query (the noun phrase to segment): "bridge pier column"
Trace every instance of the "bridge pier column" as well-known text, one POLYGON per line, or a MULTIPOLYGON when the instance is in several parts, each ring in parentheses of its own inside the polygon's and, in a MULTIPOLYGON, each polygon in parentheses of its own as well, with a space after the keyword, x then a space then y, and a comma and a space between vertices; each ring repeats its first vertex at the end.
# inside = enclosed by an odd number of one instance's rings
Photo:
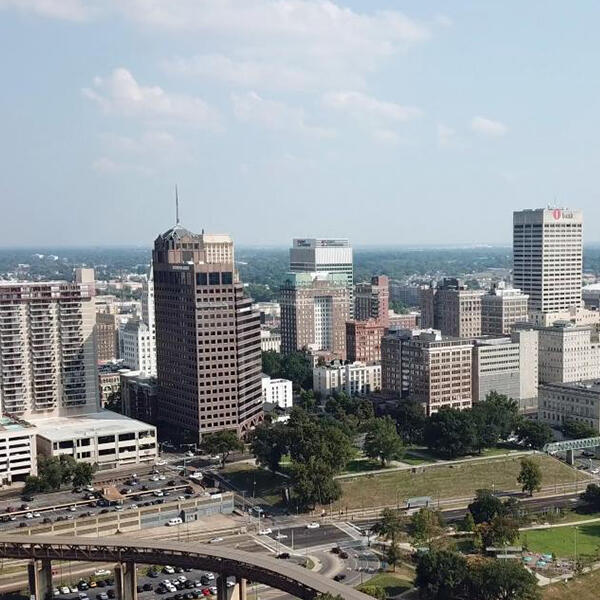
POLYGON ((117 595, 120 600, 137 600, 137 585, 136 566, 134 562, 130 561, 115 565, 114 572, 115 580, 117 591, 117 595))
POLYGON ((571 449, 566 451, 566 460, 567 464, 572 465, 575 463, 574 458, 574 450, 571 449))
POLYGON ((235 589, 237 593, 237 600, 247 600, 247 586, 246 579, 241 577, 236 577, 236 584, 235 589))
POLYGON ((28 564, 28 575, 30 595, 37 600, 46 600, 52 596, 52 569, 50 560, 45 559, 41 560, 34 560, 28 564))
POLYGON ((217 577, 217 600, 228 600, 227 585, 226 587, 227 577, 225 574, 219 574, 217 577))

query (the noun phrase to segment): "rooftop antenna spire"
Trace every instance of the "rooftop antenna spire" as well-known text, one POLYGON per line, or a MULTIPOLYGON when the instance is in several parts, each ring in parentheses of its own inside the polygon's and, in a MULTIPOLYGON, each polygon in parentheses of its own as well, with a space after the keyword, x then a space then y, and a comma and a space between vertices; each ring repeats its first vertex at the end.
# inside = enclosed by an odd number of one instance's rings
POLYGON ((180 221, 179 216, 179 205, 178 192, 178 188, 176 184, 175 189, 175 194, 176 214, 176 225, 179 225, 180 221))

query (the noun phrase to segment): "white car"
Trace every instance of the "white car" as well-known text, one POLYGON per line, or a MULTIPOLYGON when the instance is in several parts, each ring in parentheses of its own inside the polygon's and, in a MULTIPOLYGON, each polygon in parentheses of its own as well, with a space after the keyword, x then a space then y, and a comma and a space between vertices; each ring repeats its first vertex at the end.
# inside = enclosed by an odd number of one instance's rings
POLYGON ((76 586, 70 586, 70 592, 73 593, 78 593, 79 590, 78 589, 76 586))
POLYGON ((166 476, 163 474, 162 474, 158 476, 158 478, 161 482, 162 481, 166 480, 166 476))
POLYGON ((209 573, 205 573, 206 578, 210 581, 214 580, 215 578, 214 574, 211 572, 207 572, 209 573))
POLYGON ((209 586, 209 590, 212 595, 216 595, 217 593, 217 588, 215 586, 211 586, 210 588, 209 586))
POLYGON ((203 475, 201 472, 197 471, 189 475, 190 478, 193 479, 202 479, 203 475))
POLYGON ((308 529, 316 529, 320 527, 320 524, 316 522, 311 522, 306 525, 307 530, 308 529))
POLYGON ((162 497, 164 495, 162 491, 160 490, 154 490, 153 493, 154 496, 157 497, 162 497))
POLYGON ((596 474, 600 473, 600 468, 595 468, 591 470, 592 475, 593 474, 596 474))
POLYGON ((208 542, 211 543, 218 543, 223 541, 223 538, 221 537, 215 537, 208 542))
POLYGON ((276 538, 276 539, 280 540, 283 539, 287 539, 288 536, 284 534, 280 533, 277 533, 276 538))
POLYGON ((259 530, 259 535, 268 535, 272 534, 272 529, 270 528, 267 528, 259 530))
POLYGON ((154 482, 158 482, 159 481, 159 477, 156 475, 155 475, 150 478, 150 481, 154 482))
POLYGON ((177 578, 179 582, 184 583, 187 581, 187 577, 183 575, 181 575, 177 578))
POLYGON ((137 510, 138 508, 137 504, 133 504, 128 507, 131 510, 137 510))
POLYGON ((36 518, 42 517, 41 516, 41 514, 39 512, 35 511, 33 513, 33 517, 36 518))
POLYGON ((33 513, 29 512, 27 514, 26 512, 25 518, 28 519, 32 519, 33 517, 33 513))
POLYGON ((70 592, 70 591, 69 587, 65 586, 62 586, 60 589, 61 594, 69 594, 70 592))
POLYGON ((105 569, 99 569, 94 572, 94 574, 95 576, 100 577, 104 577, 109 576, 111 572, 109 570, 105 569))
POLYGON ((75 505, 71 506, 68 510, 72 512, 75 512, 77 510, 75 506, 73 506, 75 505))
POLYGON ((164 570, 165 573, 169 574, 173 574, 175 573, 175 569, 171 566, 170 565, 166 565, 163 570, 164 570))
POLYGON ((60 590, 58 588, 54 587, 52 591, 53 596, 59 596, 60 594, 60 590))
POLYGON ((155 464, 158 466, 163 466, 167 464, 165 460, 161 459, 158 459, 155 464))

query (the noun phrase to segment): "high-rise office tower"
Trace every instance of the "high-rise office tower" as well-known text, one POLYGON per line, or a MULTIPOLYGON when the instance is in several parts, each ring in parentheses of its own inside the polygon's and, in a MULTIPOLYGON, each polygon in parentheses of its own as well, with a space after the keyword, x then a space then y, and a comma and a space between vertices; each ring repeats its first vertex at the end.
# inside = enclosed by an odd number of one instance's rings
POLYGON ((441 331, 442 335, 460 338, 472 338, 481 336, 481 298, 484 292, 480 290, 472 290, 465 287, 460 280, 453 278, 446 278, 437 286, 422 290, 422 305, 421 327, 426 328, 434 328, 441 331))
POLYGON ((153 269, 150 269, 147 280, 144 282, 142 294, 142 321, 147 325, 150 338, 150 359, 153 366, 150 376, 156 376, 156 334, 155 319, 154 296, 154 288, 153 269))
POLYGON ((281 352, 287 354, 300 350, 307 349, 317 352, 327 352, 341 359, 346 359, 346 334, 345 325, 349 315, 349 297, 345 273, 324 273, 289 273, 287 278, 281 289, 281 352))
POLYGON ((353 252, 348 239, 338 239, 316 238, 306 239, 294 238, 293 246, 290 250, 290 271, 296 273, 306 272, 310 273, 319 272, 339 273, 345 275, 350 301, 350 317, 352 318, 354 313, 353 252))
POLYGON ((178 224, 155 239, 153 257, 157 368, 159 391, 158 417, 160 421, 177 434, 190 430, 199 440, 204 434, 222 430, 234 430, 242 436, 262 419, 261 356, 260 347, 260 318, 258 312, 252 310, 251 299, 245 296, 243 286, 235 269, 233 240, 227 235, 192 233, 178 224))
POLYGON ((97 411, 99 407, 98 375, 96 362, 94 276, 92 269, 77 269, 74 283, 62 281, 37 283, 27 282, 14 282, 0 283, 0 396, 3 412, 27 418, 42 417, 72 416, 97 411))
POLYGON ((510 335, 513 325, 520 322, 526 322, 528 319, 528 296, 517 289, 507 288, 503 281, 494 285, 489 292, 481 297, 481 330, 482 335, 510 335))
POLYGON ((583 216, 580 210, 549 208, 517 211, 513 213, 513 281, 515 286, 529 296, 529 313, 558 313, 581 307, 582 299, 582 236, 583 216))

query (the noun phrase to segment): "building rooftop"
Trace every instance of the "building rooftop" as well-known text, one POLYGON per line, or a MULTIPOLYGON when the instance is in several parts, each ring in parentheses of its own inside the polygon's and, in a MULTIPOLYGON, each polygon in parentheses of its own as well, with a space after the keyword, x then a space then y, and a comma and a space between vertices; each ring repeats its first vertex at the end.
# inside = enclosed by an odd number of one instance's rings
POLYGON ((0 417, 0 432, 5 431, 19 431, 35 427, 32 424, 19 418, 14 417, 7 415, 3 415, 5 416, 0 417))
POLYGON ((600 393, 600 379, 590 379, 586 380, 572 382, 558 382, 540 383, 540 386, 559 386, 563 388, 575 389, 580 390, 588 390, 593 392, 600 393))
POLYGON ((93 437, 99 435, 146 431, 154 428, 153 426, 108 410, 103 410, 98 412, 77 416, 50 418, 46 419, 32 420, 32 424, 38 428, 38 434, 52 441, 59 441, 85 437, 93 437))

